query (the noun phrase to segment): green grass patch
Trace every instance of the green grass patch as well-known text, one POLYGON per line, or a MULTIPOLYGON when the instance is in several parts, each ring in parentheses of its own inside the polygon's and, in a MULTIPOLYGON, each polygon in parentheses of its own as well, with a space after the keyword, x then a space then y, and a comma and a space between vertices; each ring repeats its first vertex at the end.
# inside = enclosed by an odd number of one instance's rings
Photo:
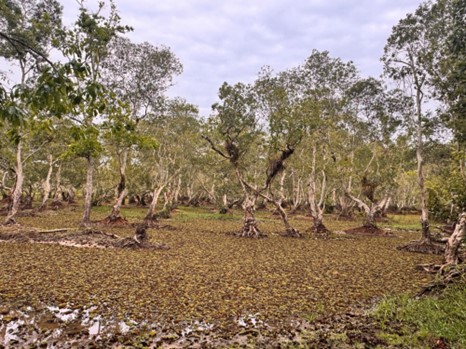
POLYGON ((407 296, 402 296, 391 298, 387 298, 380 303, 375 313, 382 327, 386 331, 381 336, 392 345, 407 345, 413 347, 426 348, 430 348, 435 341, 441 338, 445 339, 450 348, 466 348, 466 284, 463 279, 463 282, 448 287, 441 295, 437 296, 425 297, 417 299, 407 296), (390 328, 393 323, 401 324, 401 329, 398 330, 396 334, 390 333, 390 328))

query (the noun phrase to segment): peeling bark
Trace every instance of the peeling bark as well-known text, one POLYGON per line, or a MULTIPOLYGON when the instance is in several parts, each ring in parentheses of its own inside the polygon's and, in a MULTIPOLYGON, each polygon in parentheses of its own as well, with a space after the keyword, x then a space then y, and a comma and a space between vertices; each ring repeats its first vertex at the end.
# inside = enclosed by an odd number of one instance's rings
POLYGON ((82 220, 81 224, 84 226, 89 226, 91 222, 90 218, 91 214, 92 203, 93 185, 93 174, 94 160, 92 156, 87 156, 87 170, 86 183, 85 192, 84 211, 82 220))
POLYGON ((120 221, 125 219, 121 215, 121 207, 128 193, 126 185, 126 169, 128 153, 128 150, 124 150, 119 156, 120 170, 120 180, 116 189, 115 202, 112 208, 112 212, 110 214, 106 219, 107 221, 112 222, 120 221))
POLYGON ((459 219, 456 225, 453 233, 448 240, 446 245, 444 258, 446 264, 458 264, 459 260, 458 251, 460 247, 466 236, 466 212, 464 212, 459 215, 459 219))
POLYGON ((255 207, 257 199, 257 194, 252 194, 245 193, 243 204, 243 208, 244 212, 243 217, 243 227, 239 235, 239 236, 244 237, 255 238, 259 238, 264 236, 257 227, 257 223, 255 217, 255 207))
POLYGON ((23 169, 22 150, 22 140, 20 139, 17 145, 16 154, 16 170, 15 168, 16 176, 15 187, 12 196, 12 203, 10 207, 6 218, 4 222, 5 225, 10 224, 16 224, 16 215, 19 209, 22 192, 22 188, 24 179, 23 169))
POLYGON ((317 203, 316 168, 316 154, 317 150, 315 145, 313 149, 312 155, 311 172, 309 176, 308 189, 308 200, 310 207, 310 212, 313 222, 313 224, 311 228, 311 232, 321 235, 323 234, 328 235, 329 231, 323 223, 323 215, 325 208, 326 182, 326 175, 324 170, 322 170, 322 181, 320 191, 320 197, 317 203))
POLYGON ((47 202, 49 198, 51 190, 51 180, 53 169, 54 161, 53 163, 53 158, 51 154, 49 154, 48 157, 48 161, 49 167, 46 178, 43 183, 43 193, 41 205, 39 209, 41 210, 45 210, 47 206, 47 202))
POLYGON ((161 193, 165 187, 165 185, 162 186, 154 188, 153 194, 152 195, 152 199, 145 217, 144 220, 147 224, 151 224, 151 222, 155 222, 157 221, 156 210, 156 206, 161 193))

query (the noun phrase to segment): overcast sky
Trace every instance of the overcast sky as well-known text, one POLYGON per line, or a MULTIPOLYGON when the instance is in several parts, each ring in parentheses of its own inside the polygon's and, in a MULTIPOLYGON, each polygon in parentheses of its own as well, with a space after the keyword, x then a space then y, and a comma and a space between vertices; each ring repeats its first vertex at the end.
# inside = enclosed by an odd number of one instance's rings
MULTIPOLYGON (((379 76, 382 70, 380 60, 385 42, 395 24, 409 12, 413 12, 420 2, 415 0, 215 0, 115 0, 124 24, 132 26, 135 30, 128 35, 136 42, 147 41, 155 45, 169 46, 183 64, 184 72, 176 80, 176 85, 170 89, 169 95, 183 97, 200 107, 201 115, 209 115, 211 105, 215 102, 218 89, 223 82, 252 82, 262 65, 270 65, 276 72, 302 64, 313 49, 328 50, 331 56, 353 61, 363 75, 379 76)), ((60 0, 64 7, 65 22, 70 23, 75 19, 78 6, 76 0, 60 0)), ((92 7, 94 0, 87 0, 87 4, 92 7)))

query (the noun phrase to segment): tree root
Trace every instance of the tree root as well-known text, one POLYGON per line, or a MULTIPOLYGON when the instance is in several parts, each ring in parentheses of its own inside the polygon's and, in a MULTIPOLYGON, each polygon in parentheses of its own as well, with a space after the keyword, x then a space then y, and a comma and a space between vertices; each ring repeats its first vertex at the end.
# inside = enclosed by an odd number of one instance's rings
POLYGON ((314 225, 308 230, 313 237, 320 239, 328 239, 330 236, 330 230, 328 230, 324 224, 320 223, 321 224, 314 225))
POLYGON ((239 236, 237 237, 256 238, 263 238, 267 236, 268 235, 264 234, 258 229, 257 224, 254 218, 247 218, 249 219, 245 219, 243 225, 243 229, 238 233, 233 235, 239 236))
POLYGON ((303 238, 304 236, 301 232, 296 229, 292 228, 288 228, 282 236, 286 237, 295 238, 303 238))
POLYGON ((149 218, 146 217, 143 223, 146 228, 152 228, 157 229, 161 227, 159 220, 155 217, 149 218))
POLYGON ((417 267, 420 268, 431 273, 437 273, 438 277, 434 282, 424 287, 416 296, 421 296, 435 292, 446 288, 448 284, 455 282, 462 279, 466 280, 466 264, 452 264, 436 265, 430 264, 432 265, 421 265, 417 267))
POLYGON ((123 217, 119 215, 115 216, 116 215, 110 215, 108 216, 99 222, 102 224, 113 226, 123 226, 128 225, 128 220, 123 217))
POLYGON ((424 240, 421 240, 417 241, 413 241, 409 243, 406 245, 397 247, 398 250, 410 252, 429 254, 435 254, 440 255, 444 253, 445 247, 436 243, 424 240))
POLYGON ((104 232, 99 230, 91 229, 75 232, 65 232, 62 234, 56 234, 56 232, 48 231, 48 234, 35 231, 0 232, 0 241, 10 241, 20 243, 35 243, 58 244, 72 247, 87 248, 111 248, 134 249, 168 249, 168 247, 162 244, 154 244, 149 242, 144 226, 141 226, 136 229, 135 236, 123 238, 117 235, 104 232))
POLYGON ((61 228, 57 229, 47 230, 38 231, 38 233, 53 233, 66 232, 71 229, 65 228, 61 228))
POLYGON ((6 226, 16 225, 17 223, 17 221, 13 218, 11 218, 7 220, 2 224, 6 226))

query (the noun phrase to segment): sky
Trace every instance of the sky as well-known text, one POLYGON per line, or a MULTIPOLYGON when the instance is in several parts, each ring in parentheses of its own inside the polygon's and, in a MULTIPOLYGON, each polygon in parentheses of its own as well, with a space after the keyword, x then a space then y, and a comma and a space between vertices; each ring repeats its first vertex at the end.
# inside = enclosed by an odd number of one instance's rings
MULTIPOLYGON (((277 72, 301 65, 314 49, 329 51, 332 57, 339 57, 345 61, 352 60, 364 76, 379 76, 383 70, 380 61, 384 46, 393 26, 408 13, 414 11, 421 1, 414 0, 185 0, 115 0, 123 23, 135 28, 128 36, 135 42, 146 41, 154 45, 164 45, 170 47, 183 65, 184 72, 175 79, 175 85, 169 91, 170 97, 179 96, 198 106, 203 117, 210 114, 212 104, 217 101, 217 92, 222 83, 253 82, 262 66, 268 65, 277 72)), ((72 23, 77 13, 78 5, 76 0, 60 0, 64 7, 64 23, 72 23)), ((92 9, 94 0, 85 0, 92 9)))

